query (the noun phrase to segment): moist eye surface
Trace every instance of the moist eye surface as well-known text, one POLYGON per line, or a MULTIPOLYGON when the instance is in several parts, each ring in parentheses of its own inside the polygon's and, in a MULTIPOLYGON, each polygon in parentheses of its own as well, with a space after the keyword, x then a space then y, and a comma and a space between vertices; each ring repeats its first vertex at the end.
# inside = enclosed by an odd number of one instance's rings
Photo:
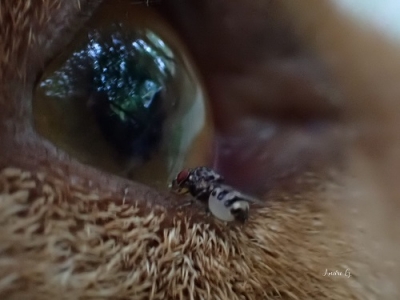
POLYGON ((68 47, 48 65, 35 87, 33 105, 35 127, 38 132, 60 148, 83 163, 92 165, 103 170, 159 187, 165 187, 170 179, 186 165, 205 164, 210 153, 211 125, 203 91, 190 60, 187 56, 185 50, 167 26, 161 26, 159 17, 148 9, 141 7, 133 7, 126 1, 113 1, 113 5, 106 1, 97 11, 87 25, 77 35, 68 47))

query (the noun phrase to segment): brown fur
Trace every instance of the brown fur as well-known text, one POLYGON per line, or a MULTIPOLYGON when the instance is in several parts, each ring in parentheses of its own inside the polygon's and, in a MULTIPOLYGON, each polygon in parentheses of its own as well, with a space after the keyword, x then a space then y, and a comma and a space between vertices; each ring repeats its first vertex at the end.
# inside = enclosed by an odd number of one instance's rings
MULTIPOLYGON (((34 135, 29 122, 21 120, 29 113, 29 106, 22 101, 28 99, 30 84, 22 85, 43 64, 44 60, 35 61, 37 51, 49 48, 46 41, 55 38, 61 32, 66 32, 69 24, 77 22, 74 16, 85 6, 89 7, 97 3, 61 1, 17 1, 5 0, 0 7, 1 46, 0 51, 0 80, 2 87, 0 97, 1 138, 4 145, 0 162, 0 284, 0 299, 100 299, 384 299, 397 299, 398 294, 385 267, 370 258, 375 254, 371 248, 364 249, 371 227, 357 228, 358 223, 343 225, 335 210, 338 205, 346 211, 352 203, 347 192, 334 183, 338 177, 328 179, 324 176, 306 173, 299 177, 295 188, 284 189, 277 187, 268 194, 268 205, 254 210, 248 224, 242 228, 226 226, 195 211, 178 213, 169 207, 160 195, 142 193, 142 187, 99 174, 58 153, 34 135), (325 269, 351 269, 351 277, 323 277, 325 269), (123 184, 133 190, 131 196, 124 194, 123 184), (92 178, 93 185, 82 177, 92 178), (147 198, 154 202, 146 205, 147 198), (6 87, 11 82, 16 85, 6 87)), ((293 22, 300 27, 300 39, 307 40, 307 32, 300 26, 307 23, 307 11, 288 4, 285 11, 293 12, 293 22)), ((381 199, 383 204, 395 202, 388 196, 381 199)), ((396 256, 389 250, 385 263, 396 256)), ((366 210, 358 215, 360 220, 365 220, 366 210)), ((381 234, 387 227, 378 222, 381 234)), ((377 162, 376 158, 366 157, 367 162, 377 162)), ((375 197, 369 201, 378 208, 375 197)), ((348 85, 347 93, 357 90, 348 85)), ((309 8, 317 4, 306 0, 309 8)), ((377 164, 372 164, 372 170, 378 169, 377 164)), ((369 176, 374 172, 367 168, 369 176)), ((381 240, 388 241, 385 235, 381 240)))
MULTIPOLYGON (((1 242, 1 277, 0 294, 15 299, 51 299, 55 297, 69 299, 84 297, 105 297, 124 299, 198 299, 241 299, 280 298, 289 299, 320 298, 355 299, 358 292, 351 291, 349 287, 357 277, 333 279, 322 276, 326 268, 337 266, 345 267, 349 253, 333 229, 328 226, 329 222, 323 210, 315 205, 313 199, 317 198, 321 200, 320 191, 314 189, 296 196, 280 191, 273 197, 271 205, 258 211, 242 230, 235 228, 230 229, 220 224, 193 223, 183 216, 174 218, 173 226, 164 226, 165 212, 162 208, 147 214, 131 203, 116 205, 112 200, 88 193, 54 178, 17 169, 2 169, 0 177, 2 185, 0 216, 2 229, 1 242)), ((310 175, 304 183, 310 182, 318 187, 318 179, 310 175)))

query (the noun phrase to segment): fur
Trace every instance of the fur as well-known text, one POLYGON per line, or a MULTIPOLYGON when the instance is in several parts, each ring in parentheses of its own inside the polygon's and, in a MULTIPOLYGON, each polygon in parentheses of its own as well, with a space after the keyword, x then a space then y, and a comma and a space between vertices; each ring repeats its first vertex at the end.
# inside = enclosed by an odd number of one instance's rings
MULTIPOLYGON (((315 199, 321 200, 321 191, 315 188, 296 196, 277 190, 270 206, 258 209, 243 228, 230 228, 220 223, 191 222, 188 217, 177 215, 170 226, 163 224, 167 213, 162 208, 147 213, 132 203, 117 205, 114 201, 67 184, 62 180, 13 168, 2 169, 0 177, 1 187, 0 215, 1 225, 0 295, 5 299, 67 299, 90 298, 133 299, 302 299, 310 298, 328 299, 356 299, 360 293, 349 288, 358 280, 354 272, 351 278, 332 278, 323 276, 325 270, 339 266, 354 269, 346 265, 349 253, 342 236, 338 237, 334 230, 328 226, 329 221, 324 210, 315 205, 315 199)), ((318 179, 309 174, 303 183, 310 182, 313 187, 318 186, 318 179)))
MULTIPOLYGON (((37 51, 50 52, 52 45, 47 41, 58 40, 60 44, 65 37, 74 33, 68 29, 89 16, 89 12, 99 1, 30 1, 5 0, 0 3, 0 128, 3 147, 0 153, 0 224, 0 299, 278 299, 398 299, 397 289, 389 277, 386 267, 371 259, 374 253, 369 247, 364 252, 362 246, 369 242, 368 227, 358 228, 356 224, 349 225, 341 216, 354 216, 345 191, 332 180, 319 175, 307 173, 298 178, 297 188, 275 188, 268 195, 268 205, 250 210, 250 221, 243 227, 227 226, 217 221, 191 212, 183 213, 166 206, 146 206, 142 197, 126 201, 123 192, 113 193, 74 182, 71 178, 76 169, 62 168, 57 172, 53 172, 51 152, 45 151, 38 153, 37 167, 30 152, 35 150, 18 126, 24 108, 29 114, 29 107, 9 108, 16 103, 21 103, 24 88, 29 90, 28 79, 40 69, 49 57, 38 59, 37 51), (326 269, 351 270, 351 276, 323 276, 326 269), (342 206, 336 214, 338 203, 342 206)), ((312 1, 304 1, 304 8, 284 1, 283 9, 293 16, 300 38, 307 41, 309 37, 309 22, 331 31, 333 26, 318 19, 308 19, 308 8, 315 8, 313 16, 318 16, 318 5, 312 1)), ((378 164, 354 163, 356 175, 365 170, 368 174, 386 174, 376 158, 357 156, 378 164)), ((386 252, 385 262, 393 264, 394 253, 386 252)), ((386 191, 391 191, 392 182, 383 175, 386 191)), ((392 202, 393 194, 382 198, 382 206, 392 202)), ((371 222, 378 225, 379 232, 383 233, 388 223, 371 222)), ((347 85, 345 90, 349 94, 360 89, 347 85)), ((376 200, 369 197, 372 207, 379 210, 376 200)), ((368 214, 364 211, 357 216, 366 221, 368 214)), ((329 54, 317 45, 311 45, 320 52, 329 54)), ((59 156, 61 162, 69 164, 69 160, 59 156)), ((262 9, 264 1, 256 1, 262 9)), ((372 183, 380 185, 373 176, 372 183)), ((352 108, 364 105, 357 102, 352 108)), ((379 82, 383 90, 385 82, 379 82)))

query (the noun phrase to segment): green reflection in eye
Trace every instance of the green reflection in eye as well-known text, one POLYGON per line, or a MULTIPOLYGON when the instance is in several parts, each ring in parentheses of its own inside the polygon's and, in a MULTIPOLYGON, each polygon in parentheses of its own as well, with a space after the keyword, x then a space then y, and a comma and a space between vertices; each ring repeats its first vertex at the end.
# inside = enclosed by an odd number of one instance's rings
MULTIPOLYGON (((166 88, 174 73, 174 63, 171 52, 154 33, 147 31, 138 31, 133 34, 127 34, 122 25, 113 25, 109 33, 102 34, 97 30, 93 30, 88 33, 88 44, 83 50, 75 52, 62 68, 44 80, 40 85, 46 95, 61 98, 72 96, 81 96, 88 99, 88 107, 92 112, 104 137, 120 154, 128 156, 135 156, 142 159, 149 159, 152 152, 158 149, 162 135, 162 129, 165 118, 165 112, 168 108, 163 106, 166 102, 161 99, 166 96, 166 88), (87 89, 82 91, 78 88, 78 92, 87 95, 70 95, 84 82, 87 89), (157 46, 152 40, 157 42, 157 46)), ((167 103, 172 107, 175 103, 176 97, 167 103)))
POLYGON ((204 140, 201 151, 207 154, 209 145, 204 137, 204 132, 208 130, 206 108, 201 90, 195 76, 184 57, 176 55, 162 38, 150 29, 140 27, 132 29, 121 22, 113 22, 104 26, 89 27, 82 31, 68 49, 53 61, 44 73, 36 88, 34 98, 34 117, 36 130, 41 134, 82 162, 95 166, 114 173, 158 186, 164 186, 177 171, 188 163, 193 164, 192 156, 196 157, 197 164, 204 163, 205 156, 193 155, 191 148, 200 139, 204 140))

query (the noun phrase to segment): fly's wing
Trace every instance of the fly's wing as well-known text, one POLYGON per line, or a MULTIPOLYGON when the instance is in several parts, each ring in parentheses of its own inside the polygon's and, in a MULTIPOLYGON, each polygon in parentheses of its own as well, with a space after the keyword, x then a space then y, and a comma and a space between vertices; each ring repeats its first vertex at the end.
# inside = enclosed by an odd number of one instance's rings
POLYGON ((198 180, 204 180, 208 182, 221 183, 225 182, 224 181, 224 180, 223 176, 222 176, 212 169, 208 167, 202 166, 204 167, 199 167, 196 169, 195 169, 194 173, 198 180))
POLYGON ((236 190, 230 186, 226 185, 216 185, 230 191, 230 197, 229 197, 231 202, 240 201, 238 200, 246 201, 250 203, 257 204, 263 204, 263 202, 256 198, 252 196, 248 195, 236 190))

